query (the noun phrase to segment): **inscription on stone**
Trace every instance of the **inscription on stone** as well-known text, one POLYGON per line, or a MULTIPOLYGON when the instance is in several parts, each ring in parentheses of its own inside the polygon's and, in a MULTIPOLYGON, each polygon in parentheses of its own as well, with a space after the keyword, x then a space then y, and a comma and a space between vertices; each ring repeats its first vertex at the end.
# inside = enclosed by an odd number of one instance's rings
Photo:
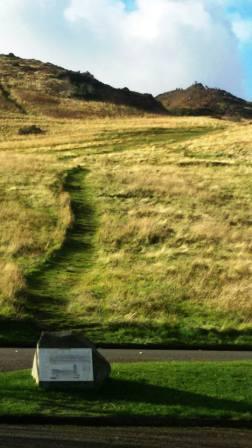
POLYGON ((94 381, 93 369, 92 350, 87 348, 88 349, 40 349, 39 353, 40 381, 61 382, 59 381, 68 382, 66 381, 77 382, 81 381, 90 382, 94 381))
POLYGON ((62 331, 60 332, 43 332, 38 342, 33 362, 32 375, 38 385, 45 388, 49 388, 53 389, 71 387, 71 385, 78 388, 87 389, 92 389, 101 387, 109 376, 110 372, 110 365, 105 358, 101 355, 92 342, 80 333, 74 332, 62 331))

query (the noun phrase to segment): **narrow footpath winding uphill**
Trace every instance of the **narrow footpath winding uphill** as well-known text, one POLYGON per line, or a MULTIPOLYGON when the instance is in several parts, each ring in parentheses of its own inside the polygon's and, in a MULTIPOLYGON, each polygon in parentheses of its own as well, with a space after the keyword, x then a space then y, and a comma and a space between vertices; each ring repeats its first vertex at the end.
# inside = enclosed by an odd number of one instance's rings
POLYGON ((33 316, 39 327, 44 329, 49 328, 63 328, 72 327, 78 325, 78 317, 74 317, 67 313, 67 308, 72 299, 76 285, 85 272, 92 264, 94 257, 93 238, 96 227, 96 221, 95 214, 90 196, 91 194, 86 182, 87 169, 80 167, 71 170, 66 176, 64 184, 64 188, 70 195, 73 218, 73 222, 67 232, 65 240, 61 248, 55 253, 52 256, 39 271, 34 273, 27 279, 28 285, 26 300, 26 310, 33 316))

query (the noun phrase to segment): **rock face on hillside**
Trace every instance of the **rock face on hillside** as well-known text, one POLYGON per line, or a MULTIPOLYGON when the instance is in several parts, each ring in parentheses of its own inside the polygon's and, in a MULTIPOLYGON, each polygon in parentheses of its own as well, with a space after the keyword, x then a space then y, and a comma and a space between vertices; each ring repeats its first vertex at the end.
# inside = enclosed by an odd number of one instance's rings
POLYGON ((45 63, 35 60, 28 60, 19 58, 12 54, 7 55, 0 55, 0 112, 31 113, 41 113, 46 115, 72 118, 85 116, 90 114, 103 116, 119 114, 125 111, 137 113, 166 113, 165 109, 152 95, 133 92, 126 88, 116 89, 97 80, 88 72, 83 73, 67 70, 49 63, 45 63))
POLYGON ((252 118, 252 104, 223 90, 210 88, 199 83, 195 83, 195 84, 186 89, 178 89, 158 95, 156 99, 171 113, 178 115, 206 115, 218 117, 252 118))

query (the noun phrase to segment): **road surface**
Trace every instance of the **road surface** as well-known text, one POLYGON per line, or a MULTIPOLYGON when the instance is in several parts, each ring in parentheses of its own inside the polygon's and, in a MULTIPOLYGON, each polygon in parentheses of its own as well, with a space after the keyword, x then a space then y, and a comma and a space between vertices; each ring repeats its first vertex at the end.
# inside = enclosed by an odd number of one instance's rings
POLYGON ((134 448, 138 448, 142 447, 147 448, 166 448, 170 447, 183 448, 247 448, 252 446, 252 431, 247 430, 243 430, 207 428, 137 428, 129 427, 125 428, 95 427, 87 427, 83 428, 75 427, 42 427, 13 426, 9 427, 0 425, 0 447, 3 448, 69 448, 134 448))
MULTIPOLYGON (((151 361, 230 361, 252 360, 252 351, 213 351, 191 350, 153 350, 117 349, 101 349, 100 352, 107 358, 109 362, 128 362, 151 361)), ((0 371, 11 371, 31 368, 34 354, 34 349, 12 349, 2 348, 0 351, 0 371)))

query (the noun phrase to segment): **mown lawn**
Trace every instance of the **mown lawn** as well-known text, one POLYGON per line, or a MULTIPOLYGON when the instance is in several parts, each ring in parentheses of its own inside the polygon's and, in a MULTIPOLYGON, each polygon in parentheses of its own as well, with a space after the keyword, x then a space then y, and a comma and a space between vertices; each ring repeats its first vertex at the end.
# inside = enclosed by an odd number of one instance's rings
POLYGON ((0 374, 0 416, 39 415, 56 417, 119 416, 153 416, 174 417, 184 419, 191 418, 208 418, 220 420, 251 420, 252 414, 252 362, 214 363, 208 363, 165 362, 155 363, 113 364, 111 379, 98 391, 46 391, 37 387, 30 375, 30 371, 0 374))

